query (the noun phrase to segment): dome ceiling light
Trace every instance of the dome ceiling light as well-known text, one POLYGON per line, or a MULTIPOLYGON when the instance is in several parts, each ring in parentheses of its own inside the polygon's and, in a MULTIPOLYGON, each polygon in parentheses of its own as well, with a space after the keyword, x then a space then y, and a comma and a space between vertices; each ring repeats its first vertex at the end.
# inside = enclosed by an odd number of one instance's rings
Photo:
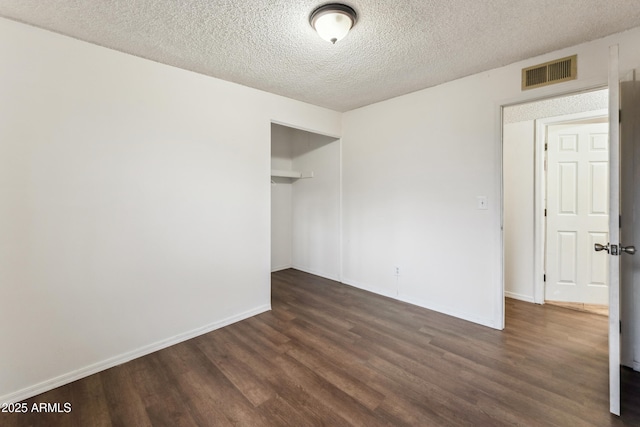
POLYGON ((324 5, 314 10, 309 19, 310 24, 322 38, 334 44, 346 36, 350 29, 355 25, 357 18, 356 13, 354 9, 346 5, 333 3, 324 5))

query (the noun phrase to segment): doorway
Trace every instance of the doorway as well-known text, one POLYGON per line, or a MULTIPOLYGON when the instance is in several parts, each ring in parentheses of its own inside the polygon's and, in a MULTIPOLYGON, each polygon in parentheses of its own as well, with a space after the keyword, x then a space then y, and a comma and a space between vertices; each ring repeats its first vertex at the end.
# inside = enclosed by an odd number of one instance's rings
MULTIPOLYGON (((558 293, 578 287, 578 273, 585 277, 580 278, 587 289, 594 288, 601 291, 606 284, 602 284, 602 269, 591 271, 589 277, 580 270, 578 255, 590 258, 593 246, 583 240, 595 237, 588 232, 578 241, 573 230, 560 230, 551 220, 552 230, 547 230, 548 218, 544 210, 549 208, 547 201, 547 190, 551 184, 554 191, 559 188, 574 189, 565 193, 575 198, 566 198, 564 208, 571 209, 571 203, 578 203, 576 192, 578 180, 597 183, 599 188, 603 188, 594 173, 602 172, 602 164, 591 172, 587 163, 585 167, 586 177, 570 174, 579 170, 568 165, 563 176, 555 176, 556 169, 550 178, 557 182, 547 182, 545 146, 550 129, 559 138, 563 138, 564 149, 578 148, 578 130, 607 120, 608 90, 604 89, 589 92, 505 107, 503 111, 504 269, 505 297, 541 304, 551 301, 577 304, 572 308, 592 309, 591 300, 577 302, 574 297, 581 292, 558 293), (545 287, 545 278, 555 280, 556 288, 552 290, 545 287), (548 244, 550 240, 547 231, 555 232, 553 245, 548 244), (548 275, 550 267, 554 268, 555 277, 548 275), (558 240, 558 230, 563 238, 558 240), (550 249, 556 254, 549 254, 550 249)), ((582 212, 589 203, 602 203, 603 197, 601 193, 596 200, 586 195, 582 212)), ((590 136, 586 133, 584 145, 590 144, 590 136)), ((601 144, 601 138, 593 143, 601 144)))
MULTIPOLYGON (((637 173, 640 156, 637 142, 640 128, 637 111, 640 104, 640 88, 637 69, 626 70, 624 75, 620 73, 619 45, 614 45, 609 48, 608 105, 610 158, 609 167, 609 236, 610 243, 606 245, 597 244, 593 249, 609 257, 609 327, 608 335, 610 412, 620 416, 620 366, 627 366, 636 370, 637 356, 640 352, 637 339, 638 299, 633 297, 638 295, 635 276, 638 257, 624 258, 622 254, 633 255, 636 251, 633 243, 637 241, 636 212, 640 202, 640 195, 637 191, 640 174, 637 173)), ((503 161, 503 194, 505 202, 503 209, 504 238, 503 243, 503 291, 503 296, 519 297, 516 293, 510 292, 509 263, 512 271, 517 271, 509 259, 509 240, 507 233, 509 212, 507 200, 508 191, 507 161, 503 161)), ((539 262, 545 258, 540 253, 540 238, 544 223, 534 220, 535 243, 533 249, 534 277, 542 273, 539 262)), ((538 215, 542 205, 539 199, 541 192, 535 190, 534 214, 538 215)), ((544 303, 545 293, 534 291, 534 302, 544 303)), ((534 163, 538 172, 542 157, 535 151, 534 163)), ((503 139, 502 154, 510 149, 503 139)), ((503 114, 503 136, 508 122, 503 114)), ((510 111, 507 106, 502 105, 503 113, 510 111)), ((534 280, 533 289, 541 280, 534 280)), ((523 300, 531 295, 521 295, 523 300)))
POLYGON ((341 268, 341 213, 341 154, 340 139, 272 122, 271 129, 271 272, 292 268, 340 282, 341 268))

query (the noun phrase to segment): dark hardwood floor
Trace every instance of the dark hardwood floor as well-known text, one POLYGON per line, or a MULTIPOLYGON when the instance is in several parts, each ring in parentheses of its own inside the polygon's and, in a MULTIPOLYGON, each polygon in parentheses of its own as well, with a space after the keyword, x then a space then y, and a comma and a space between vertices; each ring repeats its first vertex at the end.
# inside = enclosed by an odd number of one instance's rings
POLYGON ((607 317, 550 306, 540 306, 507 299, 507 328, 500 332, 293 270, 287 270, 272 275, 273 310, 75 382, 25 401, 30 407, 35 403, 71 402, 72 410, 69 414, 0 414, 0 426, 269 426, 460 426, 640 426, 640 374, 623 369, 623 416, 619 418, 608 413, 607 317))

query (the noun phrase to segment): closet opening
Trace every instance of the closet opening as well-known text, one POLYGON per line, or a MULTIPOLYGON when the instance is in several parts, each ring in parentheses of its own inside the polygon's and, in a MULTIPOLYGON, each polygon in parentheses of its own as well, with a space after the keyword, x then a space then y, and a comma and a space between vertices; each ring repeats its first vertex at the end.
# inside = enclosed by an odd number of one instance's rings
POLYGON ((340 282, 341 270, 341 227, 340 220, 341 198, 341 152, 340 139, 275 123, 271 123, 271 271, 273 272, 291 268, 340 282))

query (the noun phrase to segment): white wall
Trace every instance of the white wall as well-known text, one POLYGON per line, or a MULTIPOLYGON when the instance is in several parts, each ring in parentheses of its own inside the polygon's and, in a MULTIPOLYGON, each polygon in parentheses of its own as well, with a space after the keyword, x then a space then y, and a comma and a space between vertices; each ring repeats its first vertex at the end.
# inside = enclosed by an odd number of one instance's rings
POLYGON ((335 280, 340 280, 340 141, 333 138, 301 131, 294 131, 293 146, 293 169, 304 172, 313 172, 314 178, 297 180, 293 185, 293 266, 297 269, 335 280))
POLYGON ((0 88, 0 296, 0 402, 21 399, 205 331, 270 308, 269 183, 270 121, 274 120, 325 133, 339 135, 341 114, 109 50, 0 18, 0 88))
POLYGON ((505 123, 503 132, 504 194, 504 275, 505 296, 530 302, 534 302, 534 257, 535 252, 534 227, 534 171, 535 125, 534 119, 515 123, 505 123))
MULTIPOLYGON (((272 177, 271 196, 271 271, 276 271, 292 267, 292 249, 293 237, 292 216, 293 212, 292 197, 292 180, 287 178, 272 177)), ((292 170, 293 160, 292 129, 272 123, 271 130, 271 168, 279 170, 292 170)))
POLYGON ((609 45, 620 43, 621 70, 627 70, 640 61, 640 28, 634 30, 458 80, 345 113, 343 117, 343 281, 347 283, 497 328, 503 327, 501 205, 501 125, 500 106, 606 85, 609 45), (573 54, 578 54, 578 80, 522 92, 520 86, 521 68, 573 54), (476 196, 488 196, 488 210, 477 210, 476 196), (401 268, 401 275, 396 278, 393 274, 395 264, 401 268))

